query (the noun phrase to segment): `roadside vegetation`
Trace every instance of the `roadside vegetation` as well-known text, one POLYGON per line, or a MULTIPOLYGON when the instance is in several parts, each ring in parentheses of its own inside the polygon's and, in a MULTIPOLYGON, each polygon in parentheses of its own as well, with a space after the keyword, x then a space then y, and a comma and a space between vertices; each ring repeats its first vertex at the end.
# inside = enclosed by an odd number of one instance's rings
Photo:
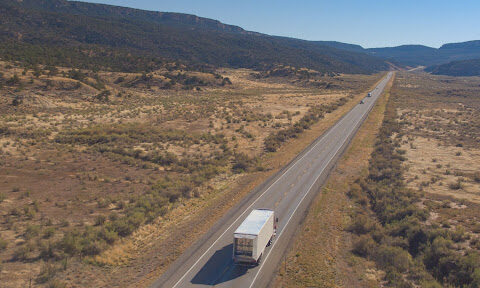
MULTIPOLYGON (((61 285, 75 282, 88 287, 105 279, 92 275, 91 265, 99 265, 98 273, 107 273, 112 265, 125 265, 144 244, 129 244, 129 249, 119 248, 126 243, 143 243, 157 247, 160 241, 146 240, 145 235, 157 234, 157 229, 150 231, 183 209, 187 203, 202 203, 204 197, 210 199, 226 185, 232 185, 242 177, 270 169, 261 157, 271 154, 266 138, 295 127, 295 132, 274 145, 278 149, 329 114, 343 107, 357 93, 378 79, 378 75, 316 75, 319 81, 336 83, 336 88, 318 88, 302 85, 287 77, 255 78, 253 71, 224 69, 199 71, 175 63, 163 64, 162 69, 143 73, 108 72, 44 65, 33 65, 0 61, 1 78, 0 117, 0 202, 1 211, 0 250, 2 282, 20 286, 32 280, 41 285, 61 285)), ((117 281, 128 281, 123 275, 116 274, 117 281)), ((135 266, 152 262, 147 259, 141 259, 135 266)), ((121 273, 133 273, 133 269, 125 267, 121 273)), ((172 259, 169 255, 162 258, 163 263, 172 259)))
POLYGON ((478 78, 463 78, 441 77, 424 74, 397 72, 391 92, 381 99, 360 130, 312 206, 289 253, 280 267, 275 283, 277 287, 479 287, 480 259, 480 232, 478 224, 480 209, 478 198, 479 187, 476 175, 478 170, 478 115, 480 106, 478 100, 478 78))
MULTIPOLYGON (((430 111, 441 106, 448 106, 453 101, 461 101, 462 105, 468 106, 470 113, 478 113, 478 102, 470 92, 456 91, 454 95, 442 88, 442 81, 459 81, 422 75, 401 74, 396 80, 374 151, 371 156, 368 176, 359 178, 351 187, 348 195, 357 202, 355 215, 348 230, 357 236, 352 249, 353 253, 373 261, 385 274, 384 278, 389 286, 396 287, 480 287, 480 252, 477 244, 479 238, 478 231, 468 224, 476 218, 473 213, 459 221, 442 222, 441 217, 455 215, 455 205, 460 201, 454 196, 448 201, 440 205, 438 196, 434 190, 428 193, 423 189, 426 185, 415 187, 408 185, 409 166, 409 153, 403 148, 411 142, 412 149, 416 149, 414 140, 419 137, 433 138, 430 133, 440 130, 442 126, 437 126, 432 130, 428 129, 430 123, 414 121, 404 113, 397 113, 414 107, 422 109, 424 104, 430 111), (423 95, 419 84, 428 81, 433 84, 432 90, 423 95), (415 100, 407 97, 415 96, 415 100)), ((458 131, 468 131, 470 137, 438 133, 434 136, 443 142, 439 145, 447 147, 461 138, 466 146, 471 136, 477 134, 475 125, 464 126, 458 131)), ((468 210, 478 209, 478 205, 463 199, 462 203, 468 210)), ((461 181, 448 186, 451 190, 462 190, 461 181)), ((459 121, 464 116, 461 112, 451 121, 459 121)), ((415 166, 418 159, 412 159, 415 166)))
POLYGON ((265 149, 270 152, 274 152, 285 142, 292 138, 296 138, 301 133, 305 130, 310 128, 314 124, 322 118, 323 118, 326 113, 330 113, 335 110, 340 106, 344 105, 348 101, 347 97, 342 97, 335 102, 330 104, 317 105, 309 109, 305 116, 304 116, 297 122, 291 127, 276 132, 268 136, 265 140, 265 149))

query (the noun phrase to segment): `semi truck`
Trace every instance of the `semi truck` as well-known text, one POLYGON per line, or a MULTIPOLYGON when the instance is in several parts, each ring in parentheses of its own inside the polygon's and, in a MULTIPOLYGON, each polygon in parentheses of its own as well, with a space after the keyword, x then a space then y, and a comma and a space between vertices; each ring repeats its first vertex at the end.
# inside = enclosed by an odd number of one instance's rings
POLYGON ((276 225, 279 218, 275 218, 274 211, 267 209, 254 209, 234 232, 233 247, 233 259, 234 263, 242 265, 258 265, 265 250, 265 248, 271 244, 276 234, 276 225))
POLYGON ((367 95, 367 97, 371 97, 372 95, 372 93, 370 91, 367 95))

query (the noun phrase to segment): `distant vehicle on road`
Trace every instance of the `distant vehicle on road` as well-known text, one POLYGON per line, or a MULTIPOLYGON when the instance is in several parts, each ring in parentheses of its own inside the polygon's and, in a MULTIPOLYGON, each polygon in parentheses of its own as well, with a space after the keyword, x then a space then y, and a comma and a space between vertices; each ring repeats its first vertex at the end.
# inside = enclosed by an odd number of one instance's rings
POLYGON ((364 104, 364 100, 362 100, 361 99, 360 104, 364 104))
POLYGON ((234 233, 233 256, 234 263, 239 264, 255 265, 259 264, 265 248, 271 244, 276 234, 276 224, 279 218, 275 219, 274 211, 267 209, 256 209, 251 211, 251 212, 234 233))
POLYGON ((367 94, 367 97, 371 97, 372 95, 372 93, 371 92, 367 94))

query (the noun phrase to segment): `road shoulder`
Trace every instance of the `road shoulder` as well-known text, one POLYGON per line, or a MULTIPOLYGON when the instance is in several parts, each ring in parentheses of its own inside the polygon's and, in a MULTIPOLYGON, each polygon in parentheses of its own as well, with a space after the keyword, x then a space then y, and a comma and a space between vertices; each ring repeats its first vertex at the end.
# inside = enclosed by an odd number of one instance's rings
POLYGON ((392 77, 383 94, 354 138, 346 152, 340 159, 321 192, 316 196, 302 225, 298 228, 296 237, 290 244, 290 248, 278 270, 277 276, 272 283, 272 287, 374 287, 378 286, 377 275, 373 264, 354 256, 350 253, 351 241, 349 233, 344 231, 350 221, 349 216, 352 204, 346 195, 350 185, 359 176, 367 173, 368 162, 376 136, 381 125, 390 90, 394 77, 392 77))

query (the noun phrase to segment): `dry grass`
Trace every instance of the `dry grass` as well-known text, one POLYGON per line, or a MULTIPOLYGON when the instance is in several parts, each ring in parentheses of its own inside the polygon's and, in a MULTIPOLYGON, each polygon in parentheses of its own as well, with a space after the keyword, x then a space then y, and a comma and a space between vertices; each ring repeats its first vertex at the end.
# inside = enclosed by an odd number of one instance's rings
POLYGON ((464 199, 476 203, 480 203, 480 183, 474 180, 474 173, 480 171, 480 149, 466 149, 462 147, 454 147, 445 146, 434 139, 421 137, 417 137, 401 148, 407 151, 406 156, 408 160, 407 164, 409 168, 406 174, 406 179, 410 188, 419 189, 429 193, 450 196, 460 199, 464 199), (461 185, 457 187, 454 185, 460 181, 461 185))
MULTIPOLYGON (((157 182, 167 176, 173 178, 189 176, 190 172, 172 170, 170 166, 111 154, 99 153, 95 145, 57 141, 61 135, 76 135, 83 129, 100 125, 117 129, 129 123, 133 125, 152 125, 162 131, 171 128, 192 135, 207 133, 214 135, 224 135, 225 143, 230 151, 259 157, 259 164, 267 169, 263 171, 250 170, 239 174, 231 172, 228 160, 215 177, 206 180, 195 188, 196 197, 189 199, 183 198, 168 206, 168 213, 141 227, 132 235, 120 241, 99 255, 82 259, 75 257, 68 259, 68 270, 56 272, 58 277, 67 283, 85 287, 148 282, 163 271, 167 265, 215 222, 226 211, 254 187, 280 168, 359 100, 364 92, 379 76, 358 76, 342 75, 328 78, 338 86, 328 90, 302 86, 285 79, 254 80, 249 70, 227 70, 218 72, 232 80, 233 84, 224 87, 216 85, 202 86, 200 91, 178 89, 168 90, 140 85, 129 87, 114 81, 121 76, 128 81, 142 75, 99 71, 98 76, 111 93, 106 103, 95 99, 101 91, 89 85, 62 76, 34 78, 31 70, 22 75, 22 68, 2 62, 0 68, 6 79, 18 74, 23 85, 2 88, 10 96, 0 98, 0 128, 7 127, 7 133, 0 133, 0 193, 6 197, 0 203, 1 230, 0 237, 9 243, 6 249, 0 252, 2 263, 1 281, 12 287, 23 286, 40 272, 39 252, 36 247, 25 261, 10 261, 18 247, 61 239, 65 232, 76 230, 80 231, 93 224, 98 216, 116 214, 122 216, 126 211, 125 204, 141 197, 157 182), (298 138, 286 144, 276 153, 264 154, 263 139, 274 131, 291 126, 307 112, 310 106, 334 101, 341 97, 355 95, 354 99, 330 114, 298 138), (32 224, 41 227, 38 235, 27 241, 25 237, 27 226, 32 224), (184 239, 173 252, 167 239, 184 239), (53 226, 55 234, 49 239, 43 239, 43 233, 53 226), (11 105, 15 94, 24 101, 18 106, 11 105), (217 215, 207 215, 212 206, 219 207, 217 215)), ((145 154, 152 151, 171 152, 181 159, 211 159, 214 152, 221 153, 223 144, 212 141, 140 141, 131 137, 132 133, 125 129, 129 140, 120 148, 140 151, 145 154)), ((193 75, 213 82, 210 75, 192 72, 193 75)), ((162 77, 159 71, 153 77, 156 81, 162 77)), ((92 74, 88 82, 96 81, 92 74)))
POLYGON ((476 77, 460 78, 427 75, 423 74, 402 74, 395 87, 398 106, 398 116, 402 121, 407 132, 403 140, 401 149, 405 151, 405 155, 408 159, 406 177, 410 187, 430 193, 453 197, 479 203, 480 197, 480 184, 475 179, 476 172, 480 171, 480 150, 478 145, 480 140, 480 100, 478 96, 480 80, 476 77))
POLYGON ((404 151, 406 169, 405 180, 409 187, 424 194, 423 205, 429 208, 431 215, 426 225, 445 228, 451 231, 463 231, 469 239, 459 241, 456 247, 462 254, 469 249, 480 249, 479 245, 474 244, 480 239, 480 230, 478 224, 480 212, 480 184, 476 176, 480 170, 480 99, 478 95, 480 91, 480 77, 455 77, 435 76, 419 73, 414 74, 400 73, 393 88, 398 110, 398 119, 402 121, 405 132, 400 149, 404 151))

